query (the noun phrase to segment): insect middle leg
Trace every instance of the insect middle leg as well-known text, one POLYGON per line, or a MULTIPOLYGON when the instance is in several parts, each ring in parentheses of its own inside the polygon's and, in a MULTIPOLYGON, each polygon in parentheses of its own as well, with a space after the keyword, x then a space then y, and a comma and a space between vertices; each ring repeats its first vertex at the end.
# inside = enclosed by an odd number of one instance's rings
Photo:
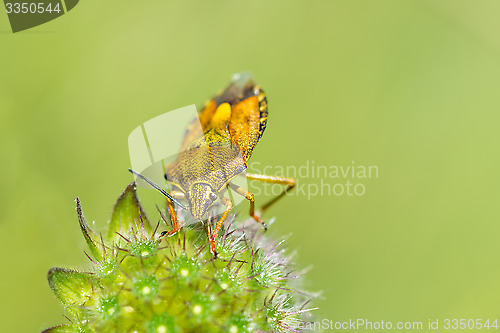
POLYGON ((253 174, 246 174, 246 178, 252 180, 256 180, 268 183, 286 185, 288 186, 278 195, 266 203, 259 209, 262 213, 284 196, 291 190, 295 187, 296 183, 295 179, 291 178, 282 177, 265 175, 253 174))
POLYGON ((249 214, 255 221, 259 223, 267 230, 267 226, 266 224, 259 216, 255 215, 255 201, 254 196, 252 193, 245 189, 235 184, 230 182, 229 185, 232 189, 242 196, 249 200, 250 204, 250 210, 249 214))
MULTIPOLYGON (((165 236, 169 236, 173 235, 179 231, 180 230, 180 226, 174 206, 172 201, 170 198, 166 197, 168 210, 170 215, 173 227, 173 229, 165 234, 165 236)), ((185 193, 176 191, 172 191, 169 193, 173 198, 178 199, 184 199, 185 197, 185 193)))
MULTIPOLYGON (((246 174, 247 179, 253 180, 257 180, 269 183, 288 185, 283 192, 265 204, 260 208, 261 213, 268 209, 271 205, 275 203, 280 199, 294 187, 296 183, 294 179, 290 178, 271 176, 266 175, 250 174, 246 174)), ((250 210, 249 214, 252 218, 263 226, 267 231, 267 226, 261 218, 255 214, 255 200, 253 194, 247 190, 241 187, 230 182, 229 186, 239 194, 243 196, 250 201, 250 210)))

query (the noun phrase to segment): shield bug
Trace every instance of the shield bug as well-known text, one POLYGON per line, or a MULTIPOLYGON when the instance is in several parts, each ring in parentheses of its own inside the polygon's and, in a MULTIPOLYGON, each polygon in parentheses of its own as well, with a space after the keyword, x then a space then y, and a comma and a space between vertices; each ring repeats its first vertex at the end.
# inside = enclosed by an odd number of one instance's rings
POLYGON ((171 189, 168 193, 143 176, 131 170, 135 175, 146 181, 165 195, 173 227, 166 235, 170 236, 179 231, 180 226, 173 203, 177 204, 183 208, 189 210, 194 218, 199 221, 207 220, 207 231, 209 220, 206 215, 218 198, 224 206, 217 223, 209 234, 210 250, 217 258, 216 243, 217 236, 225 220, 233 207, 232 201, 225 194, 228 188, 247 199, 250 204, 249 215, 257 222, 267 229, 266 223, 255 213, 255 199, 252 193, 232 181, 236 176, 243 175, 249 180, 286 185, 282 192, 260 208, 261 214, 295 186, 295 179, 247 173, 248 161, 257 143, 261 138, 266 128, 268 115, 268 108, 266 94, 248 75, 235 74, 232 82, 225 90, 206 102, 204 106, 198 113, 198 117, 187 127, 180 151, 175 161, 166 166, 165 178, 171 185, 171 189), (186 202, 185 206, 178 201, 186 202))

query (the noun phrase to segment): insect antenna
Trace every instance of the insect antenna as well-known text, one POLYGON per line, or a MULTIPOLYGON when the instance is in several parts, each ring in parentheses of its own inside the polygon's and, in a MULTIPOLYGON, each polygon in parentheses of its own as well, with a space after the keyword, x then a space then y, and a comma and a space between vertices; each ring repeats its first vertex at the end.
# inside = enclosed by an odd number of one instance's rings
POLYGON ((164 196, 165 196, 184 209, 187 210, 187 208, 175 199, 169 194, 159 186, 149 179, 142 175, 130 169, 128 169, 130 172, 146 182, 154 188, 161 192, 164 196))

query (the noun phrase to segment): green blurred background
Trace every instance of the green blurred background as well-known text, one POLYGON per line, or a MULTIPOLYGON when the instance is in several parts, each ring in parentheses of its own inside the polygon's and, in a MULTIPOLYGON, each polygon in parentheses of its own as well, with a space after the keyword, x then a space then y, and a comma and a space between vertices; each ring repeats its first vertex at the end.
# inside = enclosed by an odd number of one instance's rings
MULTIPOLYGON (((365 180, 365 196, 289 196, 270 210, 266 217, 278 217, 270 233, 290 236, 288 246, 299 251, 298 266, 312 266, 305 289, 324 292, 322 298, 315 301, 317 317, 340 321, 363 318, 373 321, 426 321, 430 318, 497 318, 500 309, 499 164, 500 5, 499 1, 301 1, 200 1, 195 3, 85 0, 68 14, 32 30, 12 35, 4 9, 0 13, 0 140, 2 187, 0 194, 0 247, 1 259, 0 332, 34 332, 65 321, 62 308, 51 293, 45 275, 53 265, 83 269, 88 265, 74 207, 74 197, 80 196, 86 217, 102 228, 110 216, 112 205, 123 188, 130 182, 127 136, 136 126, 157 115, 193 103, 198 105, 227 84, 232 73, 250 69, 268 93, 270 115, 267 129, 251 160, 267 165, 300 166, 313 159, 316 165, 377 165, 380 178, 365 180)), ((319 183, 320 179, 298 179, 302 184, 319 183)))

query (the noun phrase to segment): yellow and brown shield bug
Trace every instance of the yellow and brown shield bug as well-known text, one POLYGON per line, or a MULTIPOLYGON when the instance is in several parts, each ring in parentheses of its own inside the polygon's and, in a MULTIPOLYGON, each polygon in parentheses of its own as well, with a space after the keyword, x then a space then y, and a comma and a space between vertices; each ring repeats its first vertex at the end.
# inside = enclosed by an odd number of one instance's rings
POLYGON ((179 204, 183 208, 189 210, 194 218, 199 221, 207 220, 207 212, 218 198, 225 208, 221 213, 215 228, 209 233, 210 251, 217 257, 216 244, 217 236, 225 220, 233 207, 232 201, 224 195, 228 187, 233 191, 250 201, 250 217, 267 228, 266 224, 255 212, 255 202, 254 195, 246 189, 234 183, 233 179, 239 175, 244 175, 246 179, 286 185, 282 193, 261 207, 260 212, 262 213, 295 186, 295 179, 247 173, 248 161, 257 143, 261 138, 267 126, 268 111, 267 98, 263 90, 247 75, 236 74, 231 84, 223 91, 205 103, 204 107, 199 112, 197 118, 187 127, 179 154, 174 162, 166 166, 165 178, 171 185, 171 191, 168 193, 143 176, 131 170, 135 175, 146 181, 166 196, 173 227, 166 235, 171 236, 181 229, 173 203, 179 204), (188 202, 185 207, 180 201, 188 202))

